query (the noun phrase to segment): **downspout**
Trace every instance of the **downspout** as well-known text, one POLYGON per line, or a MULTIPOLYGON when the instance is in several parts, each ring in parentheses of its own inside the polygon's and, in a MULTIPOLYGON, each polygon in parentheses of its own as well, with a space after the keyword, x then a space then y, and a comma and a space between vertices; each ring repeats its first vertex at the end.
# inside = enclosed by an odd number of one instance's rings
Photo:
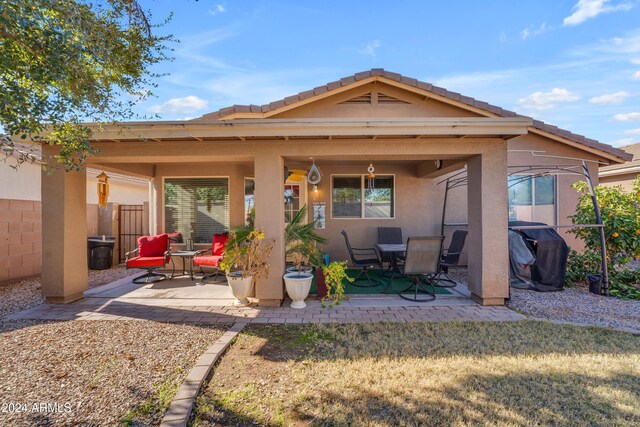
POLYGON ((599 207, 597 201, 590 173, 585 161, 582 161, 583 172, 588 184, 596 218, 596 224, 598 225, 601 249, 602 268, 603 284, 603 292, 605 296, 609 296, 609 285, 608 268, 606 255, 605 236, 604 228, 599 207))

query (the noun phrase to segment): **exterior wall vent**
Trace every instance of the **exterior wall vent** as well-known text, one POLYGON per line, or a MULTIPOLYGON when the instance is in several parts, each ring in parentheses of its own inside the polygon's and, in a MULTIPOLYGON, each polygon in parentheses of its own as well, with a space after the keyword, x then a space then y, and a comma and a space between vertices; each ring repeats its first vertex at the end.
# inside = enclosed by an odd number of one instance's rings
POLYGON ((379 92, 378 95, 378 103, 381 104, 409 104, 411 103, 389 96, 379 92))
POLYGON ((363 95, 341 102, 340 104, 371 104, 372 99, 372 95, 373 94, 370 93, 363 95))

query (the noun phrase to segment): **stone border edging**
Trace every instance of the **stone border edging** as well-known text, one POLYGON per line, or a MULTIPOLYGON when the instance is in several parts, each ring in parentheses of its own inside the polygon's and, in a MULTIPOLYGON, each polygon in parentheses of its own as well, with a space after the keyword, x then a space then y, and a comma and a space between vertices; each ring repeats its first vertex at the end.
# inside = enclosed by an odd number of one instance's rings
POLYGON ((234 323, 221 337, 202 354, 181 385, 162 421, 159 427, 186 427, 196 399, 202 385, 210 373, 213 366, 230 345, 233 340, 243 329, 246 323, 234 323))

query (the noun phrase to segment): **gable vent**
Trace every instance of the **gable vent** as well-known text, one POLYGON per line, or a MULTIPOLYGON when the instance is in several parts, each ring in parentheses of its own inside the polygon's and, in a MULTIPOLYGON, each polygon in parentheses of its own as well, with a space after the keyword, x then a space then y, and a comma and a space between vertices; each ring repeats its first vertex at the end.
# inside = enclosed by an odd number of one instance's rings
POLYGON ((369 93, 364 95, 347 100, 340 103, 341 104, 371 104, 372 96, 372 95, 373 94, 369 93))
POLYGON ((381 104, 409 104, 411 103, 389 96, 382 93, 378 93, 378 103, 381 104))

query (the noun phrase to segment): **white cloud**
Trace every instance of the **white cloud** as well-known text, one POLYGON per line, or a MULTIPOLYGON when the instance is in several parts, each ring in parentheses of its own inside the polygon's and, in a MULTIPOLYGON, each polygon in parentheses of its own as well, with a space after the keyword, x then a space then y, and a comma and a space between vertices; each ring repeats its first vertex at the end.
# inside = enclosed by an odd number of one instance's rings
POLYGON ((569 54, 581 56, 594 56, 598 55, 601 59, 605 60, 618 59, 625 62, 631 60, 631 62, 638 61, 640 62, 640 58, 630 59, 630 56, 634 56, 640 54, 640 30, 636 30, 629 32, 624 36, 614 37, 607 39, 599 40, 598 42, 575 47, 568 50, 569 54))
POLYGON ((622 3, 608 6, 609 0, 579 0, 573 8, 574 12, 563 20, 563 25, 577 25, 582 23, 603 13, 608 13, 616 11, 629 11, 634 6, 630 3, 622 3))
POLYGON ((603 95, 590 98, 588 102, 592 104, 605 105, 618 105, 622 103, 624 99, 630 96, 629 92, 623 91, 619 91, 617 92, 603 95))
POLYGON ((609 144, 613 146, 618 147, 629 145, 634 143, 637 142, 637 139, 631 138, 623 138, 610 142, 609 144))
POLYGON ((173 98, 161 104, 153 105, 146 110, 150 113, 158 114, 177 115, 189 114, 208 107, 208 102, 196 96, 192 95, 180 98, 173 98))
POLYGON ((374 40, 370 42, 369 42, 364 48, 358 51, 359 53, 373 57, 376 57, 376 51, 381 45, 381 44, 379 40, 374 40))
POLYGON ((502 32, 499 36, 499 40, 500 42, 504 42, 507 41, 507 36, 506 32, 502 32))
POLYGON ((526 28, 521 31, 521 36, 523 40, 525 40, 531 36, 536 36, 541 34, 553 28, 549 26, 548 26, 546 22, 543 22, 539 27, 531 26, 530 26, 526 28))
POLYGON ((640 70, 638 71, 637 71, 633 74, 631 78, 634 80, 640 80, 640 70))
POLYGON ((633 121, 640 121, 640 112, 632 112, 630 113, 620 113, 613 116, 614 119, 618 121, 630 122, 633 121))
POLYGON ((640 135, 640 128, 635 128, 637 129, 632 129, 626 130, 625 129, 624 134, 631 135, 640 135))
POLYGON ((640 58, 632 58, 630 61, 631 63, 636 65, 640 65, 640 58))
POLYGON ((214 8, 208 11, 211 16, 214 16, 218 14, 223 13, 226 11, 225 4, 216 4, 214 8))
POLYGON ((554 88, 548 92, 536 92, 525 98, 518 99, 518 104, 523 107, 534 110, 546 110, 554 108, 558 102, 572 102, 578 100, 579 96, 573 94, 566 89, 562 88, 554 88))

